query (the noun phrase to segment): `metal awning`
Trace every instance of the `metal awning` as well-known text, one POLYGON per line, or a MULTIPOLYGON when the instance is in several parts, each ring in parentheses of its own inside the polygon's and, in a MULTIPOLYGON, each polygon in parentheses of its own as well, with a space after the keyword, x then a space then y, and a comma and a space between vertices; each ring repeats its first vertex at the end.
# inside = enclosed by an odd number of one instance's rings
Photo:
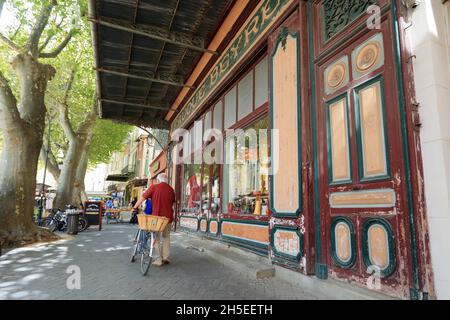
POLYGON ((94 47, 95 65, 101 117, 162 129, 168 128, 168 124, 164 117, 181 89, 186 86, 185 81, 203 52, 217 53, 206 49, 207 45, 234 0, 89 0, 89 18, 91 22, 94 47))
POLYGON ((147 178, 136 178, 128 182, 128 185, 132 185, 134 187, 147 186, 148 180, 147 178))
POLYGON ((129 180, 131 176, 128 174, 111 174, 107 176, 105 180, 108 181, 112 181, 125 182, 129 180))

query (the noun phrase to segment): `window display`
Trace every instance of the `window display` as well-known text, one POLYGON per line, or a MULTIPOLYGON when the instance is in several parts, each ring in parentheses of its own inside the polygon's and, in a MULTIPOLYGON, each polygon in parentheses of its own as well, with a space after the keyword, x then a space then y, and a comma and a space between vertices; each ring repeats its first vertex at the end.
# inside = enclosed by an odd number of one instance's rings
POLYGON ((211 203, 211 213, 214 214, 218 214, 220 211, 220 165, 216 164, 212 166, 212 173, 211 182, 212 186, 211 203))
POLYGON ((184 164, 184 178, 183 193, 182 212, 195 213, 200 211, 200 193, 201 171, 201 164, 184 164))
POLYGON ((257 121, 243 130, 227 137, 225 147, 224 181, 223 204, 223 211, 228 213, 249 214, 261 215, 267 213, 268 191, 268 172, 269 172, 267 159, 268 153, 267 135, 268 123, 268 117, 262 119, 257 121))
POLYGON ((203 114, 198 116, 189 130, 189 148, 185 160, 196 164, 185 164, 182 185, 182 212, 189 213, 214 215, 224 213, 255 215, 267 215, 268 191, 268 115, 262 116, 268 106, 268 57, 262 57, 231 84, 229 89, 205 110, 203 114), (224 142, 221 136, 217 149, 212 150, 211 145, 218 137, 204 134, 212 128, 224 132, 231 127, 240 128, 235 130, 224 142), (206 161, 205 155, 201 152, 211 152, 207 155, 214 158, 216 153, 220 151, 220 163, 206 161), (248 126, 250 115, 255 115, 257 120, 248 126), (207 163, 200 164, 203 158, 207 163))
POLYGON ((202 194, 202 213, 207 214, 209 213, 210 208, 209 203, 210 205, 210 174, 209 169, 210 171, 210 166, 205 164, 204 166, 203 164, 203 173, 202 194))

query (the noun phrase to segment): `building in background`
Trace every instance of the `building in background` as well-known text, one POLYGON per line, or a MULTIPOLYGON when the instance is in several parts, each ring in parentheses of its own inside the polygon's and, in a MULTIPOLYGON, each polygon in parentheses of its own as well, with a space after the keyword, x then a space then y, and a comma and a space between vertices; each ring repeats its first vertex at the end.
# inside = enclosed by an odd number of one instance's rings
POLYGON ((162 146, 167 145, 168 141, 168 132, 165 130, 159 130, 135 128, 129 135, 123 145, 123 150, 112 155, 111 160, 106 166, 105 183, 105 191, 113 197, 118 199, 120 206, 127 206, 134 197, 139 198, 147 187, 149 183, 150 173, 150 165, 154 158, 158 156, 162 151, 162 146))
POLYGON ((105 179, 107 172, 108 164, 103 163, 98 165, 94 168, 87 170, 85 178, 85 188, 86 194, 90 200, 102 200, 108 196, 106 189, 106 183, 105 179))

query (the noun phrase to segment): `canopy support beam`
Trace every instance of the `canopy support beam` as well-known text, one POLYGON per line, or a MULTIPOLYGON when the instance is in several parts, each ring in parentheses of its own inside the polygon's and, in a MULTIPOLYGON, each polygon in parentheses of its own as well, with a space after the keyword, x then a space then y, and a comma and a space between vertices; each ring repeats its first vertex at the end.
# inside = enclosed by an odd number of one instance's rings
POLYGON ((134 25, 121 20, 103 17, 95 19, 89 16, 88 20, 94 23, 108 27, 148 37, 154 39, 188 48, 193 50, 210 53, 218 56, 218 52, 204 48, 204 41, 199 38, 193 38, 183 34, 174 32, 170 32, 157 27, 144 25, 134 25))
POLYGON ((175 76, 171 75, 166 76, 162 75, 155 75, 154 77, 144 76, 128 72, 121 71, 110 69, 101 68, 97 68, 94 70, 104 73, 112 74, 126 77, 144 80, 176 86, 185 87, 193 89, 196 87, 184 84, 180 81, 180 77, 175 76))
POLYGON ((150 105, 142 103, 135 102, 122 99, 103 98, 99 100, 102 102, 117 104, 133 106, 150 109, 155 109, 160 110, 169 111, 170 109, 163 106, 150 105))

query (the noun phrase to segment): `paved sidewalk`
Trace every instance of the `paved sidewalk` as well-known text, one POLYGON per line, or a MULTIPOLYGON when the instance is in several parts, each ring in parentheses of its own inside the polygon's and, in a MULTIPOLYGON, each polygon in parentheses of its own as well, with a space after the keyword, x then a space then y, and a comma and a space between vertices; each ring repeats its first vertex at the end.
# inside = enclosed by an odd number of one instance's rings
POLYGON ((187 236, 182 233, 172 233, 172 247, 171 264, 160 268, 152 267, 146 277, 141 276, 138 261, 133 264, 129 262, 132 240, 136 229, 134 225, 105 225, 101 233, 94 229, 78 234, 74 239, 61 241, 56 243, 16 249, 9 252, 0 257, 0 299, 193 299, 318 299, 314 294, 304 291, 299 287, 276 278, 260 279, 252 279, 245 274, 234 271, 213 258, 198 251, 187 248, 182 245, 187 236), (81 289, 68 290, 66 283, 70 274, 65 272, 72 265, 80 266, 81 275, 81 289))

